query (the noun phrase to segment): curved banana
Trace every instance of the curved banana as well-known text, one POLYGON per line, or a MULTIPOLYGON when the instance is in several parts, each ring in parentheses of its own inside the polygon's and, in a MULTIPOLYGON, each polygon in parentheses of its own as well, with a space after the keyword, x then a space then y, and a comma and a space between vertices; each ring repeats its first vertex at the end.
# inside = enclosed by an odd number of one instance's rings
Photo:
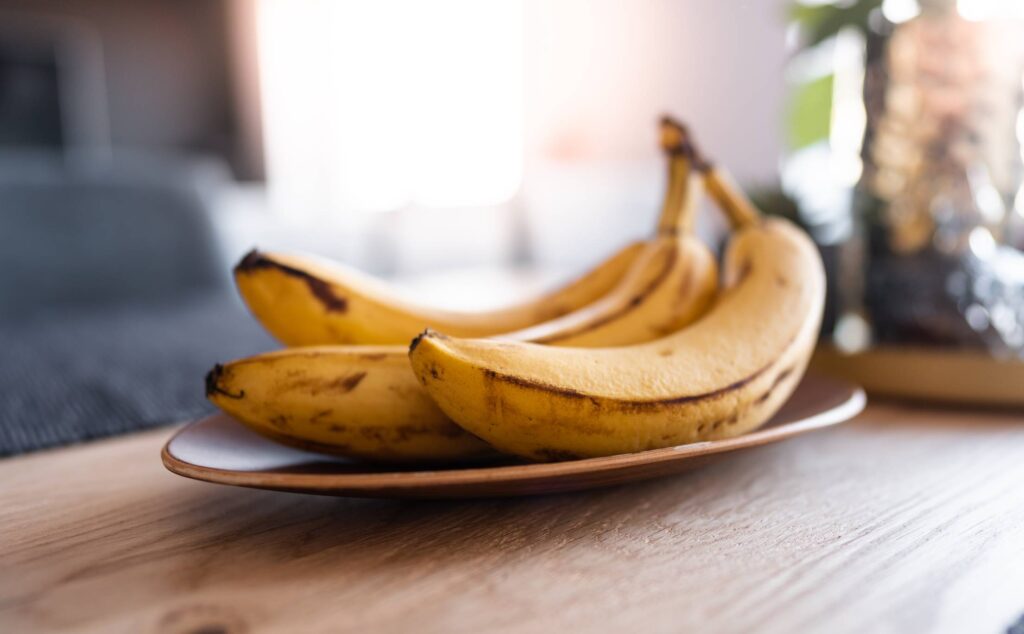
MULTIPOLYGON (((578 279, 561 288, 533 299, 500 309, 476 312, 447 311, 413 304, 401 298, 400 292, 383 282, 349 267, 315 257, 251 251, 235 266, 234 275, 237 288, 252 313, 273 336, 287 346, 342 344, 400 344, 404 346, 425 327, 433 327, 458 336, 480 337, 516 331, 566 315, 603 297, 619 284, 651 241, 647 240, 627 245, 578 279)), ((661 123, 661 147, 669 156, 669 182, 658 227, 658 236, 676 228, 678 214, 686 196, 686 175, 690 169, 685 127, 665 118, 661 123)))
POLYGON ((700 175, 694 174, 686 177, 689 181, 685 193, 680 200, 683 210, 675 222, 667 224, 663 219, 661 236, 653 241, 638 258, 629 275, 607 296, 577 311, 535 326, 496 337, 505 340, 523 341, 568 347, 612 347, 641 343, 662 337, 692 323, 709 309, 718 288, 717 265, 713 255, 706 246, 688 233, 704 190, 700 175))
POLYGON ((801 377, 814 346, 823 309, 825 282, 819 254, 807 235, 786 221, 776 219, 756 221, 733 217, 740 226, 731 241, 725 259, 723 293, 706 317, 687 329, 647 344, 613 349, 554 348, 514 342, 456 339, 428 330, 411 345, 410 356, 414 372, 441 409, 458 424, 501 451, 533 460, 550 461, 626 453, 742 434, 763 424, 787 399, 801 377))
MULTIPOLYGON (((377 346, 368 354, 365 347, 331 346, 310 351, 297 349, 256 356, 215 368, 208 379, 208 397, 226 412, 262 433, 290 434, 294 438, 327 446, 320 449, 369 459, 437 459, 474 454, 480 449, 452 431, 460 429, 430 400, 409 368, 407 346, 377 346), (365 433, 378 437, 382 429, 406 425, 414 420, 418 436, 392 434, 387 445, 366 445, 365 433), (345 393, 329 392, 317 387, 357 374, 361 382, 345 393), (302 381, 294 381, 297 363, 293 358, 310 360, 302 369, 302 381), (271 421, 288 419, 288 429, 275 429, 271 421), (431 430, 434 434, 433 445, 424 441, 431 430), (236 364, 250 367, 248 371, 236 371, 236 364)), ((707 247, 689 234, 702 189, 701 178, 689 174, 690 158, 682 153, 670 160, 670 187, 659 225, 661 234, 645 247, 624 279, 607 297, 588 307, 542 325, 503 336, 569 346, 620 345, 651 340, 693 322, 708 310, 717 288, 717 264, 707 247)))
POLYGON ((492 453, 489 447, 445 417, 417 382, 409 369, 407 356, 394 354, 393 346, 347 347, 343 365, 339 367, 333 347, 294 348, 258 355, 215 367, 206 377, 206 396, 225 412, 259 433, 286 444, 309 450, 358 458, 387 461, 464 459, 492 453), (394 381, 393 377, 409 377, 403 381, 394 381))
POLYGON ((251 251, 235 266, 234 275, 237 288, 252 313, 275 338, 289 346, 337 344, 407 344, 427 323, 469 336, 487 336, 524 327, 571 312, 603 296, 620 281, 644 248, 644 243, 637 242, 626 246, 575 281, 548 294, 506 308, 477 312, 448 311, 415 305, 402 299, 399 292, 383 282, 349 267, 313 257, 251 251))

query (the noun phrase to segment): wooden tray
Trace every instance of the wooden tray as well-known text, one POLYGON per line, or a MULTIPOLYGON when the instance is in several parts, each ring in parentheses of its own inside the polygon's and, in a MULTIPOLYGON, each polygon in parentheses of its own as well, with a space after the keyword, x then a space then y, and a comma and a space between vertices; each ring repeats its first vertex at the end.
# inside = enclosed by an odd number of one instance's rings
POLYGON ((601 487, 680 473, 741 451, 848 421, 863 409, 866 399, 863 391, 852 383, 819 377, 805 377, 791 398, 764 428, 740 437, 608 457, 543 464, 506 463, 432 469, 382 467, 289 448, 263 438, 227 416, 219 414, 187 424, 163 448, 162 457, 165 467, 176 474, 215 483, 284 491, 343 496, 413 498, 463 498, 543 494, 601 487))
POLYGON ((864 387, 869 394, 935 402, 1024 408, 1024 362, 1011 360, 999 360, 980 352, 909 347, 903 348, 878 348, 850 355, 844 354, 829 346, 819 346, 811 362, 812 369, 854 382, 864 387))

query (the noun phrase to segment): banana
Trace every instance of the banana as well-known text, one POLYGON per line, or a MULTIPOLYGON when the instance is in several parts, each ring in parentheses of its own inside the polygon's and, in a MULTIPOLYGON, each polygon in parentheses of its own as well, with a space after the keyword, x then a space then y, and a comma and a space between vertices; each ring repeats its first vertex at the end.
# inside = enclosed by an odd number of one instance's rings
MULTIPOLYGON (((530 342, 569 347, 610 347, 635 344, 662 337, 693 322, 708 310, 717 292, 717 267, 714 257, 704 244, 690 235, 690 227, 677 224, 663 225, 663 233, 649 245, 638 259, 631 272, 616 289, 603 298, 577 311, 535 326, 494 337, 498 339, 530 342)), ((704 189, 699 175, 690 175, 686 196, 679 199, 685 211, 680 215, 686 225, 691 222, 704 189)))
POLYGON ((407 356, 394 354, 393 346, 346 347, 343 365, 339 366, 333 347, 292 348, 254 356, 215 367, 206 377, 206 396, 220 408, 255 431, 285 444, 313 451, 381 461, 466 459, 492 453, 487 445, 463 430, 442 414, 418 383, 409 369, 407 356))
MULTIPOLYGON (((207 397, 230 415, 267 435, 287 435, 328 452, 381 460, 424 460, 476 455, 484 444, 454 425, 425 393, 409 367, 407 346, 375 346, 370 353, 365 347, 332 346, 281 351, 217 366, 207 379, 207 397), (362 377, 357 384, 344 392, 322 388, 354 375, 362 377), (417 435, 394 432, 382 443, 383 434, 412 425, 417 435)), ((536 327, 503 335, 503 339, 531 340, 567 346, 623 345, 651 340, 693 322, 708 310, 717 289, 717 266, 711 252, 689 233, 703 187, 700 175, 691 174, 689 154, 677 153, 670 161, 670 183, 659 225, 659 235, 646 245, 621 283, 609 295, 592 305, 536 327)))
MULTIPOLYGON (((351 268, 315 257, 251 251, 235 266, 234 275, 237 288, 252 313, 273 336, 287 346, 342 344, 400 344, 404 346, 425 327, 432 327, 459 336, 480 337, 516 331, 569 314, 603 297, 619 284, 651 242, 647 240, 627 245, 578 279, 555 291, 505 308, 479 312, 447 311, 413 304, 402 299, 400 292, 379 280, 351 268)), ((685 128, 666 117, 660 124, 662 150, 677 157, 669 162, 669 182, 658 227, 658 236, 677 229, 677 216, 687 194, 686 175, 690 170, 685 128)))
POLYGON ((236 287, 252 313, 276 339, 288 346, 339 344, 407 344, 427 323, 468 336, 486 336, 521 328, 569 313, 603 296, 620 281, 643 250, 645 243, 637 242, 626 246, 575 281, 546 295, 512 306, 491 311, 471 312, 448 311, 415 305, 402 299, 399 292, 383 282, 349 267, 310 256, 250 251, 234 268, 236 287))
POLYGON ((749 216, 753 209, 725 178, 715 181, 735 229, 724 259, 724 288, 714 307, 700 321, 684 330, 649 343, 613 349, 589 349, 546 347, 528 343, 453 338, 427 329, 409 349, 413 370, 432 398, 451 419, 498 450, 532 460, 547 461, 613 455, 738 435, 759 427, 786 401, 801 377, 815 343, 823 309, 825 284, 819 253, 805 233, 783 220, 749 216))

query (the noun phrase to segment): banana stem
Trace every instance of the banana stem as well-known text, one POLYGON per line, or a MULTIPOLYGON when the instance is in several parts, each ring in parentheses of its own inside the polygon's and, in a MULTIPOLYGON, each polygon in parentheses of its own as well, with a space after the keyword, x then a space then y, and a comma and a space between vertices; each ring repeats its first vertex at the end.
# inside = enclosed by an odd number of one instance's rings
POLYGON ((662 149, 669 157, 668 182, 664 203, 657 227, 658 235, 669 235, 690 230, 693 223, 692 205, 688 204, 690 187, 689 181, 692 167, 692 158, 690 153, 687 128, 669 117, 663 117, 660 123, 661 141, 662 149))
POLYGON ((699 211, 701 197, 704 190, 702 183, 702 175, 688 165, 685 178, 686 182, 682 198, 679 204, 679 211, 674 220, 674 224, 664 229, 665 233, 673 235, 684 234, 692 234, 695 228, 697 212, 699 211))
POLYGON ((724 170, 709 165, 704 172, 705 185, 711 197, 726 215, 734 230, 754 225, 759 221, 761 214, 746 195, 724 170))
POLYGON ((690 161, 686 156, 677 153, 670 157, 669 166, 669 185, 663 209, 658 222, 657 231, 659 235, 673 234, 685 230, 690 223, 687 218, 689 214, 686 202, 688 198, 690 167, 690 161))
POLYGON ((726 171, 711 164, 697 147, 691 135, 686 137, 694 168, 703 174, 705 186, 710 196, 725 214, 734 229, 739 229, 756 224, 761 219, 761 213, 753 204, 726 171))

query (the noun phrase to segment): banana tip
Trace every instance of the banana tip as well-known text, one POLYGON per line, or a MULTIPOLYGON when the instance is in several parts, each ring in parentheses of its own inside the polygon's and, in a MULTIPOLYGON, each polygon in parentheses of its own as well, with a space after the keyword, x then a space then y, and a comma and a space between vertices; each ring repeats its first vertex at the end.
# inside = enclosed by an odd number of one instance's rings
POLYGON ((205 392, 207 399, 219 391, 218 382, 223 373, 224 367, 220 364, 216 364, 205 376, 205 392))
POLYGON ((216 364, 207 374, 205 378, 205 394, 208 399, 212 399, 217 395, 221 395, 233 399, 242 399, 245 395, 244 389, 236 393, 231 393, 223 388, 220 383, 225 371, 224 366, 220 364, 216 364))
POLYGON ((234 273, 244 272, 260 268, 266 265, 266 258, 258 249, 254 248, 247 252, 243 257, 234 267, 234 273))
POLYGON ((673 129, 685 135, 688 133, 688 129, 685 123, 668 114, 661 115, 659 122, 662 127, 673 129))
POLYGON ((412 354, 420 344, 422 340, 428 338, 445 340, 449 337, 430 328, 426 328, 411 341, 409 349, 409 353, 412 354))

